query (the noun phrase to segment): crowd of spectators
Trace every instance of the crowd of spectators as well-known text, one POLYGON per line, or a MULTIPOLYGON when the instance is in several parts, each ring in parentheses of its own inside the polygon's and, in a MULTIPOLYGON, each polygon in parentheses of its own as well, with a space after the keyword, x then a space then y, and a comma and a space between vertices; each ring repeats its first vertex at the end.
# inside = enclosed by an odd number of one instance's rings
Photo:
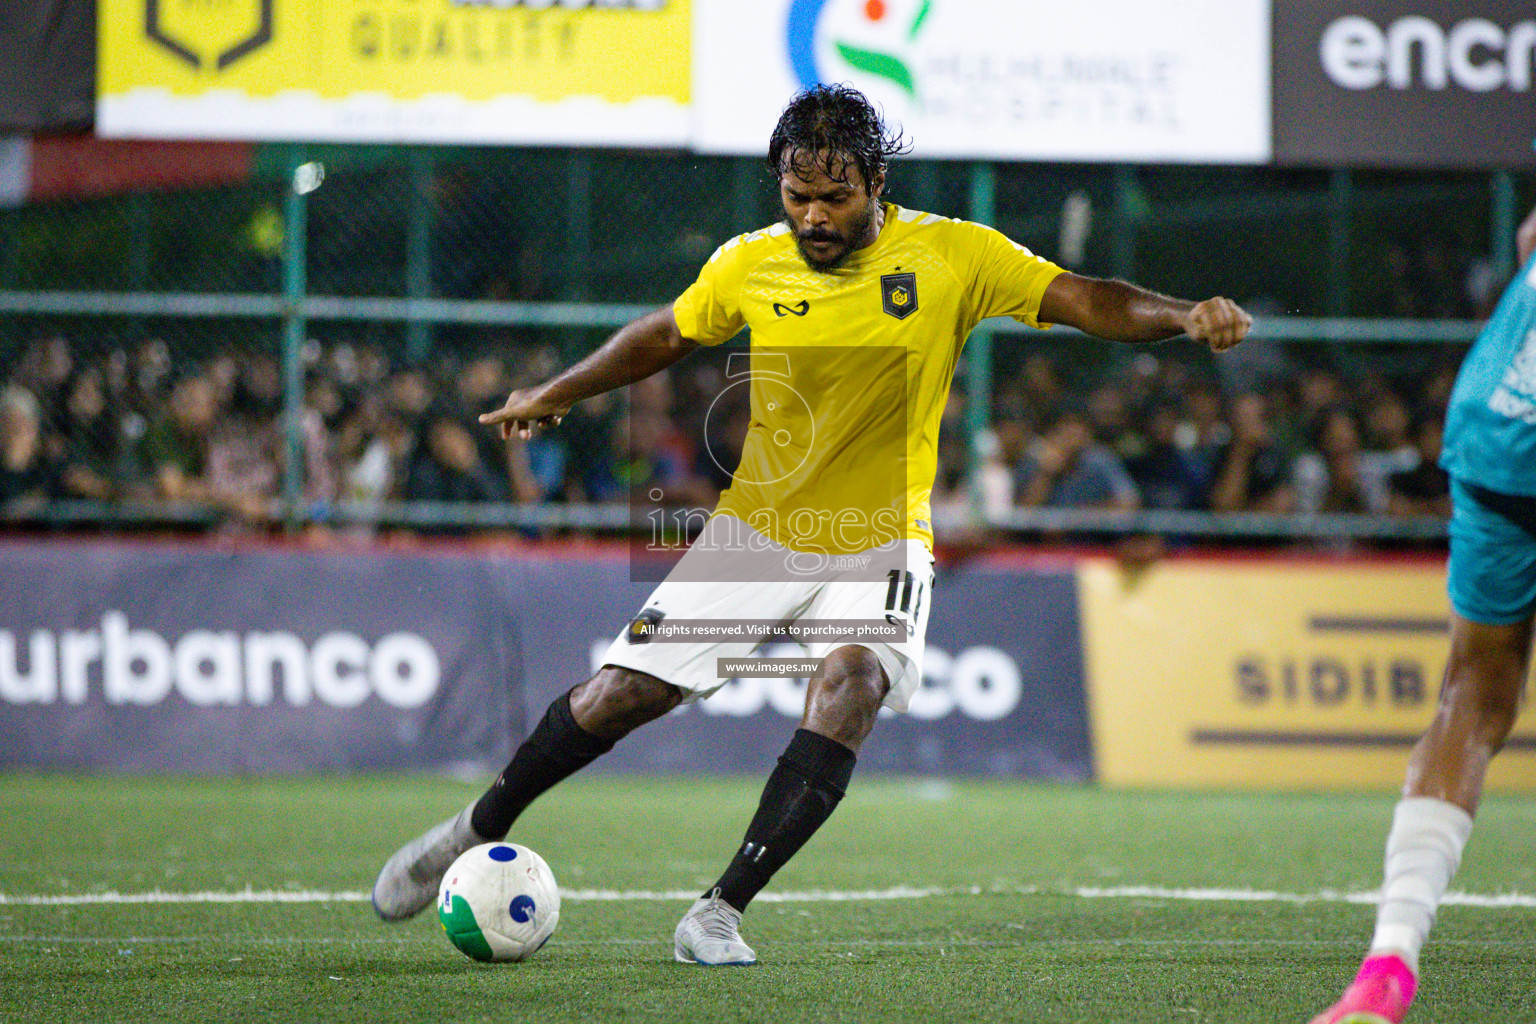
MULTIPOLYGON (((710 405, 698 387, 720 387, 707 373, 690 373, 678 388, 667 373, 618 395, 601 396, 574 409, 559 431, 505 443, 475 421, 479 414, 499 406, 510 389, 545 379, 559 367, 554 349, 541 345, 508 346, 510 353, 436 357, 429 365, 394 364, 376 345, 309 343, 303 362, 303 403, 294 446, 285 421, 283 368, 274 352, 230 350, 202 362, 177 358, 163 339, 83 353, 59 335, 32 341, 0 386, 0 505, 13 513, 30 514, 53 502, 90 501, 214 510, 231 521, 259 526, 278 517, 291 450, 297 458, 306 517, 324 522, 344 502, 355 518, 392 501, 451 503, 618 502, 662 488, 669 503, 711 503, 730 475, 687 438, 702 435, 704 418, 678 410, 710 405)), ((717 457, 738 448, 746 426, 745 408, 724 402, 709 429, 723 435, 711 447, 717 457)))
MULTIPOLYGON (((0 508, 25 513, 70 500, 213 509, 224 522, 259 529, 278 518, 291 449, 297 458, 306 518, 324 522, 343 506, 355 521, 388 502, 501 503, 658 501, 707 507, 727 484, 750 417, 742 388, 727 388, 721 362, 704 353, 634 387, 578 405, 558 429, 505 443, 474 421, 513 389, 547 378, 562 362, 552 345, 510 341, 495 350, 436 355, 427 365, 399 364, 375 344, 310 342, 303 359, 303 408, 294 445, 285 431, 283 367, 272 351, 228 349, 204 360, 190 360, 157 337, 127 346, 86 346, 48 335, 29 342, 0 386, 0 508)), ((1405 380, 1279 360, 1251 373, 1212 374, 1210 361, 1186 361, 1152 348, 1131 354, 1086 386, 1069 386, 1071 349, 1042 347, 1016 362, 995 385, 990 426, 973 447, 965 430, 967 396, 958 381, 943 417, 934 501, 939 522, 973 508, 972 483, 989 513, 1022 506, 1306 513, 1449 514, 1448 482, 1436 462, 1455 360, 1405 380)))
POLYGON ((1187 363, 1144 352, 1083 393, 1064 384, 1061 356, 1037 352, 994 395, 992 425, 974 448, 965 442, 965 393, 954 390, 941 427, 941 459, 934 504, 958 507, 974 501, 967 482, 978 481, 983 508, 994 515, 1013 507, 1232 512, 1303 515, 1323 513, 1449 516, 1449 480, 1438 464, 1444 412, 1455 377, 1454 359, 1403 382, 1377 375, 1349 375, 1329 366, 1288 366, 1259 380, 1203 378, 1187 363))

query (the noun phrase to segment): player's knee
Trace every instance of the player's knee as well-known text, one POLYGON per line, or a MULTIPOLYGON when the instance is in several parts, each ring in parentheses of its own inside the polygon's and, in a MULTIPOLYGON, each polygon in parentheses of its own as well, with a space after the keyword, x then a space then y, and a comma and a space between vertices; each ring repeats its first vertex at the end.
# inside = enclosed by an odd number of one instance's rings
POLYGON ((596 735, 616 738, 671 711, 681 702, 683 694, 680 688, 642 672, 610 665, 602 668, 588 681, 575 688, 571 694, 572 711, 581 727, 596 735))
POLYGON ((823 661, 821 674, 815 684, 822 703, 873 713, 884 699, 888 686, 883 668, 877 656, 868 648, 856 645, 848 645, 831 651, 823 661))

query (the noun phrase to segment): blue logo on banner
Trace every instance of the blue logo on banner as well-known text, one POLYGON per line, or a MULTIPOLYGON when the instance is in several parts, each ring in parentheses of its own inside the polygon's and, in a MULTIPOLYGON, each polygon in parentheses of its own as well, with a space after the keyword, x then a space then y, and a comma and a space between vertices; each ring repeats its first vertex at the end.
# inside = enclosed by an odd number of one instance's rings
POLYGON ((815 31, 822 12, 829 0, 793 0, 787 17, 786 32, 787 51, 791 64, 802 89, 818 85, 822 80, 816 64, 815 51, 815 31))
MULTIPOLYGON (((912 100, 918 100, 920 91, 910 50, 935 7, 935 0, 922 0, 904 32, 905 42, 897 46, 897 53, 870 47, 859 40, 863 33, 855 30, 851 39, 831 39, 832 47, 844 63, 855 72, 855 84, 864 75, 883 80, 899 88, 912 100)), ((804 89, 828 81, 818 65, 816 54, 817 29, 831 0, 792 0, 786 19, 785 40, 787 55, 800 87, 804 89)), ((871 26, 878 26, 893 13, 886 0, 867 0, 861 7, 863 18, 871 26)), ((887 46, 890 42, 889 31, 881 30, 887 46)))

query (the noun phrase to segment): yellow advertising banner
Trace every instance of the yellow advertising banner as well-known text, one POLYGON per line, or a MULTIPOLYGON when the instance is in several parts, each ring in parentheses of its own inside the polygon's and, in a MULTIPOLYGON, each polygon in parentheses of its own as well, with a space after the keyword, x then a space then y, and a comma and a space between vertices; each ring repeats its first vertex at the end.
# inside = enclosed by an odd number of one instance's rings
MULTIPOLYGON (((1097 776, 1107 785, 1306 790, 1397 789, 1401 784, 1411 748, 1433 717, 1448 649, 1448 603, 1443 566, 1418 563, 1282 563, 1259 561, 1173 561, 1133 572, 1108 559, 1083 562, 1079 578, 1085 664, 1097 776)), ((1536 731, 1523 721, 1489 773, 1490 788, 1536 790, 1536 731)))
POLYGON ((99 0, 98 132, 109 135, 356 141, 680 145, 687 141, 691 59, 691 0, 105 0, 99 0))

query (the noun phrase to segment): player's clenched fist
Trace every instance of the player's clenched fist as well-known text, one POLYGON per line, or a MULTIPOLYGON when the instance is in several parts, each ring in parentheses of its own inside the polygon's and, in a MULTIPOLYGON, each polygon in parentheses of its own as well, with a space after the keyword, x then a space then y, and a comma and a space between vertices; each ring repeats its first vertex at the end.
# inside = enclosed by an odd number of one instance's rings
POLYGON ((530 438, 534 424, 546 427, 558 426, 570 405, 561 405, 544 398, 538 389, 521 389, 511 392, 503 406, 494 412, 484 414, 479 417, 479 423, 486 425, 499 425, 501 439, 509 439, 514 432, 522 439, 530 438))
POLYGON ((1215 297, 1196 304, 1186 315, 1185 331, 1192 339, 1208 344, 1212 351, 1219 352, 1232 348, 1245 338, 1252 324, 1252 317, 1233 301, 1222 297, 1215 297))

